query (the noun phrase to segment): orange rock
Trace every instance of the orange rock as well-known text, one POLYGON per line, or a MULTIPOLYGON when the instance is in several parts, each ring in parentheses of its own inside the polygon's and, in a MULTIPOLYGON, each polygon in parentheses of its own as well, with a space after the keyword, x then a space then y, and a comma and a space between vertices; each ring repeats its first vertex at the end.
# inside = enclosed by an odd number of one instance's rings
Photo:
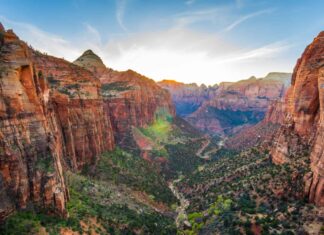
POLYGON ((278 164, 286 162, 292 161, 291 156, 302 153, 308 147, 310 147, 310 157, 312 174, 307 175, 304 179, 305 181, 305 190, 311 202, 315 202, 317 205, 324 206, 324 200, 324 133, 324 111, 323 107, 324 101, 324 94, 323 90, 324 86, 324 32, 321 32, 305 50, 302 56, 297 62, 292 78, 291 86, 288 90, 285 99, 285 118, 281 123, 280 131, 276 135, 276 140, 271 152, 273 161, 278 164))
POLYGON ((126 146, 130 144, 134 144, 131 133, 132 126, 139 127, 143 127, 151 123, 155 120, 157 112, 161 110, 174 116, 175 112, 169 92, 168 92, 157 85, 153 80, 131 70, 123 71, 124 72, 115 71, 109 68, 102 69, 103 63, 100 58, 88 50, 73 63, 75 63, 91 71, 102 71, 99 73, 95 73, 96 76, 101 83, 101 94, 104 99, 104 108, 107 115, 110 118, 115 137, 117 143, 126 146), (88 54, 91 54, 91 63, 80 63, 80 61, 89 61, 88 54))

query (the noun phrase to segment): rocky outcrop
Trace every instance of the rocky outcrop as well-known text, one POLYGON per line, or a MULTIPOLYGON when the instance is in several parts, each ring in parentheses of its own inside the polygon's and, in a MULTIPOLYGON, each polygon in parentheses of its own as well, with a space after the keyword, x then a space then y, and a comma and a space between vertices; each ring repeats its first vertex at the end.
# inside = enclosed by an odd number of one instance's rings
POLYGON ((285 117, 281 124, 280 129, 276 135, 276 140, 271 152, 273 162, 277 164, 293 162, 295 158, 301 155, 306 154, 310 155, 311 167, 311 172, 305 176, 305 192, 309 197, 310 201, 322 206, 324 205, 324 145, 323 138, 324 112, 323 108, 324 100, 323 90, 324 84, 324 32, 321 32, 305 50, 302 56, 297 62, 292 78, 291 85, 285 97, 285 117), (310 151, 304 151, 310 148, 310 151))
POLYGON ((119 144, 128 145, 132 138, 131 130, 133 126, 140 127, 145 126, 153 122, 158 115, 170 114, 175 115, 170 94, 165 90, 161 88, 153 81, 133 71, 118 72, 106 67, 98 56, 90 50, 86 52, 72 64, 64 60, 45 55, 30 48, 15 35, 11 30, 6 31, 0 24, 0 68, 1 80, 0 111, 1 115, 0 124, 0 221, 15 210, 32 205, 66 216, 65 204, 69 197, 64 181, 63 168, 78 172, 86 166, 95 166, 99 156, 105 151, 113 150, 115 143, 115 137, 119 144))
POLYGON ((106 70, 107 69, 100 57, 95 54, 92 50, 87 50, 76 60, 73 62, 74 64, 84 68, 86 68, 98 76, 101 76, 106 70))
POLYGON ((49 102, 48 94, 49 92, 45 82, 38 76, 33 67, 32 58, 29 49, 25 43, 19 40, 15 34, 10 30, 6 31, 1 26, 0 71, 1 78, 0 89, 0 112, 1 116, 0 123, 0 214, 0 221, 17 208, 26 208, 31 202, 40 207, 47 208, 62 215, 66 215, 65 207, 65 203, 68 198, 68 193, 65 186, 62 169, 62 164, 63 152, 61 135, 56 134, 60 132, 60 128, 57 122, 57 115, 49 102))
POLYGON ((86 166, 94 166, 102 152, 114 149, 114 138, 109 116, 104 107, 104 101, 101 95, 101 83, 91 72, 64 60, 42 54, 31 49, 10 30, 6 31, 1 27, 0 67, 1 81, 0 110, 1 116, 0 125, 0 221, 16 209, 25 208, 32 204, 38 208, 45 208, 49 211, 66 216, 65 204, 69 197, 64 181, 63 168, 78 172, 86 166))
POLYGON ((107 114, 104 109, 104 102, 100 93, 101 85, 99 81, 90 72, 64 60, 34 52, 33 53, 33 62, 35 70, 40 78, 44 80, 49 86, 48 93, 48 99, 53 109, 57 116, 57 120, 61 133, 59 133, 64 143, 63 148, 65 160, 69 167, 75 170, 80 170, 86 165, 92 165, 96 163, 98 157, 102 152, 113 149, 114 145, 114 140, 112 127, 110 122, 109 113, 107 114))
MULTIPOLYGON (((173 115, 175 115, 174 107, 172 103, 170 93, 159 87, 153 80, 146 77, 131 70, 121 72, 106 68, 103 73, 97 74, 97 78, 100 80, 101 86, 101 94, 104 100, 104 108, 111 121, 112 127, 114 131, 116 142, 123 146, 128 146, 134 144, 131 132, 133 126, 138 127, 142 127, 152 123, 155 119, 157 115, 163 115, 164 112, 173 115)), ((94 69, 90 66, 89 68, 86 63, 83 67, 90 70, 90 71, 94 69)), ((101 59, 98 57, 96 58, 101 61, 94 63, 99 65, 102 63, 101 59)), ((83 54, 77 61, 82 60, 83 54)))
POLYGON ((203 84, 199 86, 196 83, 188 84, 183 83, 172 80, 165 80, 158 82, 158 85, 170 92, 175 106, 177 115, 181 117, 186 117, 198 109, 202 104, 202 103, 211 99, 215 96, 218 86, 216 85, 212 86, 208 86, 208 87, 203 84))
POLYGON ((215 95, 212 99, 206 101, 200 106, 198 110, 193 113, 186 118, 190 123, 202 130, 214 134, 225 135, 235 133, 245 128, 255 124, 262 120, 270 104, 281 97, 285 92, 288 79, 290 79, 291 74, 287 73, 270 73, 264 78, 259 79, 252 77, 248 79, 233 83, 228 82, 220 84, 215 95))

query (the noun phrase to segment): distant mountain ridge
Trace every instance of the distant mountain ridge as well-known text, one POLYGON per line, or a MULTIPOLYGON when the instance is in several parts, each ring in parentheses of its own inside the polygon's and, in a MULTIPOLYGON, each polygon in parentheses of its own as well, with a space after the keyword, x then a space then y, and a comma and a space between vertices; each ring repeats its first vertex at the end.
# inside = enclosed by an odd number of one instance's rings
POLYGON ((291 76, 291 73, 272 72, 263 78, 257 78, 253 76, 247 79, 234 82, 221 82, 219 85, 209 86, 193 84, 186 84, 168 80, 164 80, 158 83, 162 87, 170 91, 175 105, 177 114, 185 118, 190 123, 199 129, 208 133, 221 135, 225 135, 237 132, 242 128, 255 124, 263 118, 271 102, 281 98, 289 84, 291 76))

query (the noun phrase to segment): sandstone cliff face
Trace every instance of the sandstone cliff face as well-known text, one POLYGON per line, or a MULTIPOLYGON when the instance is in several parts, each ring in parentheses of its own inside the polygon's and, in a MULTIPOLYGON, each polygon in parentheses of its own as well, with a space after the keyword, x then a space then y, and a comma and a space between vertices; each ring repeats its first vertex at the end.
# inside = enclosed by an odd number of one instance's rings
MULTIPOLYGON (((152 80, 131 70, 121 72, 115 71, 107 67, 104 72, 100 74, 97 74, 101 84, 101 94, 104 100, 104 108, 111 121, 112 127, 114 131, 116 142, 121 145, 128 146, 132 140, 131 129, 132 131, 132 126, 138 127, 142 127, 152 123, 160 112, 166 112, 175 116, 175 112, 169 92, 161 88, 152 80)), ((83 67, 90 70, 93 69, 85 64, 83 67)), ((103 61, 98 57, 100 61, 96 63, 100 65, 103 61)), ((77 60, 83 60, 83 55, 77 60)))
POLYGON ((108 114, 104 111, 104 103, 100 91, 101 84, 90 72, 66 61, 53 57, 44 55, 37 53, 33 53, 33 57, 34 67, 39 77, 45 81, 49 85, 48 96, 48 100, 52 105, 53 109, 57 116, 57 120, 61 133, 59 133, 64 143, 63 148, 65 160, 69 167, 76 170, 80 170, 86 165, 92 165, 96 163, 98 157, 102 152, 113 149, 114 143, 113 132, 108 114))
POLYGON ((282 73, 271 73, 264 78, 258 79, 254 77, 248 79, 233 83, 226 82, 219 85, 216 95, 213 98, 206 101, 200 106, 198 110, 193 113, 186 118, 189 122, 200 129, 214 134, 225 135, 235 133, 246 127, 253 125, 262 120, 270 104, 281 97, 285 92, 287 80, 290 79, 290 74, 282 73))
POLYGON ((101 83, 91 72, 61 59, 44 55, 29 48, 10 30, 6 31, 0 26, 0 69, 1 79, 0 112, 1 116, 0 125, 0 221, 17 208, 25 208, 31 204, 65 216, 66 214, 65 205, 69 195, 64 182, 63 169, 79 171, 85 166, 93 166, 102 152, 114 149, 114 137, 109 115, 105 109, 104 101, 101 95, 101 83))
POLYGON ((185 117, 189 115, 198 109, 202 104, 202 103, 211 99, 215 96, 218 86, 216 85, 212 86, 208 86, 208 87, 203 84, 199 86, 195 83, 191 84, 186 84, 178 82, 171 80, 165 80, 158 82, 158 85, 170 92, 175 106, 177 115, 181 117, 185 117))
POLYGON ((32 202, 40 207, 44 207, 64 215, 65 213, 65 203, 68 197, 68 193, 65 187, 62 169, 62 158, 63 156, 61 138, 57 134, 60 130, 57 122, 57 118, 56 114, 48 103, 46 85, 35 72, 29 50, 26 44, 19 40, 15 34, 10 30, 6 31, 2 28, 0 32, 1 39, 0 58, 1 91, 0 100, 0 191, 0 221, 17 208, 25 208, 32 202))
POLYGON ((288 90, 285 99, 285 117, 276 136, 276 141, 271 151, 273 162, 279 164, 289 162, 293 162, 295 157, 302 154, 310 154, 304 151, 310 147, 311 172, 305 178, 305 192, 309 197, 310 201, 314 202, 318 205, 324 206, 324 151, 323 132, 324 112, 323 108, 324 98, 323 94, 324 72, 324 32, 321 32, 306 49, 300 59, 298 60, 292 77, 291 86, 288 90))

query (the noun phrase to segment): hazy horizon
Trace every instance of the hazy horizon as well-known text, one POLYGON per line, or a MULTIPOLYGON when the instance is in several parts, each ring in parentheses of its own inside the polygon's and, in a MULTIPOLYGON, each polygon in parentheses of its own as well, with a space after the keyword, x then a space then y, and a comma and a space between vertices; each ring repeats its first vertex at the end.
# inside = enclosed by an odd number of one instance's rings
POLYGON ((292 72, 294 65, 304 49, 323 28, 324 17, 321 13, 324 3, 320 1, 307 2, 303 1, 256 1, 243 0, 223 1, 193 0, 144 2, 140 0, 112 0, 95 2, 83 0, 57 1, 53 2, 45 1, 36 1, 28 2, 1 0, 0 20, 6 28, 12 28, 20 38, 40 51, 72 61, 81 55, 85 50, 90 49, 102 58, 106 66, 118 70, 132 69, 157 81, 165 79, 188 83, 212 85, 222 82, 246 79, 252 76, 263 77, 270 72, 292 72))

